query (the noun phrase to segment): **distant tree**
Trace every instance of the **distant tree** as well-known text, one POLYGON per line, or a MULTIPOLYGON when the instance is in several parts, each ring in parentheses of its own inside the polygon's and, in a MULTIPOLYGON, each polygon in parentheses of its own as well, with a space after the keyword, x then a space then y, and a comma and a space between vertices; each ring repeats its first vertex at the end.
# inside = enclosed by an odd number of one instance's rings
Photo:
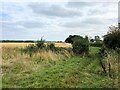
POLYGON ((94 42, 95 40, 94 39, 90 39, 90 42, 94 42))
POLYGON ((57 43, 62 43, 62 41, 57 41, 57 43))
POLYGON ((89 40, 88 36, 85 36, 85 39, 89 41, 89 40))
POLYGON ((98 42, 100 41, 100 37, 99 36, 95 36, 95 41, 98 42))

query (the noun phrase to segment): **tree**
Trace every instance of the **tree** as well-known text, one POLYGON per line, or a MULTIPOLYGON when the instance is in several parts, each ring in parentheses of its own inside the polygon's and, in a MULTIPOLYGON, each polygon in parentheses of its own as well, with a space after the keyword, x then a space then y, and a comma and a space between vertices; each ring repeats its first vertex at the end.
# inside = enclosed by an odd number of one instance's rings
POLYGON ((100 41, 100 37, 99 36, 95 36, 95 41, 98 42, 100 41))
POLYGON ((118 27, 113 26, 109 27, 110 30, 108 32, 104 37, 104 41, 103 41, 105 46, 108 48, 113 49, 120 48, 120 29, 118 27))
POLYGON ((74 36, 70 35, 65 41, 66 42, 71 43, 73 48, 74 49, 72 49, 75 54, 88 54, 89 48, 89 41, 87 36, 86 35, 84 39, 82 36, 76 35, 72 35, 74 36))
POLYGON ((83 38, 81 36, 77 35, 69 35, 68 39, 67 37, 65 41, 66 43, 70 43, 73 44, 75 38, 83 38))
POLYGON ((88 54, 89 49, 89 45, 87 40, 83 39, 77 39, 77 41, 76 39, 72 45, 73 47, 73 52, 76 54, 88 54))
POLYGON ((94 39, 90 39, 90 42, 94 42, 94 39))
POLYGON ((104 58, 101 62, 102 67, 104 71, 106 74, 107 76, 108 74, 110 78, 112 75, 112 73, 116 73, 112 71, 114 71, 114 65, 119 62, 119 57, 120 53, 119 55, 120 49, 120 29, 118 27, 112 26, 108 28, 110 29, 109 30, 105 36, 104 34, 104 39, 103 44, 104 44, 102 49, 101 50, 101 55, 105 57, 104 58))

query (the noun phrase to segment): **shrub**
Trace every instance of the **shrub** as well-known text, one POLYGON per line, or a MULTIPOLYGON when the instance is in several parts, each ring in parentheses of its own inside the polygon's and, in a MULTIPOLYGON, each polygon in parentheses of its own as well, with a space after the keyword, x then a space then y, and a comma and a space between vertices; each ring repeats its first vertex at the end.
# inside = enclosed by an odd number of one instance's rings
POLYGON ((37 41, 36 45, 31 44, 27 46, 23 49, 20 50, 24 53, 30 54, 29 55, 30 57, 33 56, 31 55, 41 49, 46 49, 45 43, 44 45, 45 40, 42 39, 42 37, 40 41, 37 41))
POLYGON ((94 42, 95 40, 94 39, 90 39, 90 42, 94 42))
POLYGON ((47 45, 47 48, 53 51, 57 50, 56 49, 55 44, 51 43, 52 44, 47 45))
POLYGON ((103 43, 101 42, 92 42, 91 41, 90 46, 97 47, 102 47, 103 43))
POLYGON ((116 27, 110 27, 110 31, 107 33, 108 34, 104 36, 104 45, 108 48, 113 49, 120 48, 120 29, 119 29, 116 27))
POLYGON ((118 68, 117 65, 119 61, 120 57, 120 29, 116 27, 112 26, 108 32, 104 37, 103 46, 105 46, 101 48, 101 53, 100 53, 102 57, 103 55, 103 60, 101 60, 101 64, 104 71, 104 73, 110 77, 114 77, 115 74, 117 70, 116 68, 118 68))
POLYGON ((41 40, 37 41, 36 45, 38 49, 42 49, 46 47, 45 42, 46 41, 41 38, 41 40))
POLYGON ((35 45, 31 44, 32 45, 26 46, 27 47, 21 50, 25 53, 28 53, 31 58, 32 54, 32 53, 36 52, 37 49, 35 45))
POLYGON ((73 47, 73 52, 76 54, 88 54, 89 48, 89 43, 87 39, 81 38, 82 39, 78 38, 80 39, 76 38, 76 40, 74 37, 74 41, 72 45, 73 47))
POLYGON ((86 35, 84 39, 82 36, 76 35, 69 35, 68 39, 67 37, 65 41, 67 43, 71 43, 73 48, 74 49, 72 49, 75 54, 88 54, 89 50, 89 41, 87 36, 86 35))

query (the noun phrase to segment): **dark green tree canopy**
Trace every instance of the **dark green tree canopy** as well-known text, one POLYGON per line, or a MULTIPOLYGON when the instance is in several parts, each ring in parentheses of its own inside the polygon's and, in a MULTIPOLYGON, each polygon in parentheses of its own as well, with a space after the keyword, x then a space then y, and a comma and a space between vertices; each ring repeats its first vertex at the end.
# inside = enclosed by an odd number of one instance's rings
POLYGON ((83 36, 76 35, 72 35, 74 36, 70 35, 65 41, 67 43, 71 43, 73 48, 73 51, 74 53, 79 55, 80 54, 86 54, 87 56, 89 49, 89 43, 88 36, 85 36, 85 38, 81 37, 83 36))
POLYGON ((104 37, 104 45, 108 48, 114 49, 119 48, 120 48, 120 29, 116 27, 112 26, 111 28, 110 26, 110 30, 108 32, 104 37))
POLYGON ((73 44, 74 40, 79 39, 83 39, 83 37, 78 35, 69 35, 68 39, 67 37, 65 41, 66 43, 70 43, 73 44))
POLYGON ((95 40, 94 39, 90 39, 90 42, 94 42, 95 40))

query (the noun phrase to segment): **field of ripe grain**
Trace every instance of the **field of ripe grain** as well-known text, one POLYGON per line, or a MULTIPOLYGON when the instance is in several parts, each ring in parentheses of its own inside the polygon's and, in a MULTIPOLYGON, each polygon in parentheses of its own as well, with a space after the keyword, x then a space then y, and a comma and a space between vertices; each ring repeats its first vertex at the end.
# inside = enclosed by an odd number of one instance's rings
MULTIPOLYGON (((31 44, 36 44, 34 43, 0 43, 0 47, 12 47, 10 48, 14 47, 12 48, 19 47, 23 47, 27 46, 31 44)), ((55 43, 55 47, 63 47, 67 48, 72 47, 72 45, 68 43, 55 43)), ((44 43, 47 44, 49 43, 44 43)))
POLYGON ((36 44, 34 43, 0 43, 0 46, 3 47, 8 47, 12 48, 13 46, 13 48, 18 47, 23 47, 27 46, 31 44, 36 44))
POLYGON ((58 47, 63 47, 67 48, 72 47, 72 45, 68 43, 55 43, 55 46, 58 47))

